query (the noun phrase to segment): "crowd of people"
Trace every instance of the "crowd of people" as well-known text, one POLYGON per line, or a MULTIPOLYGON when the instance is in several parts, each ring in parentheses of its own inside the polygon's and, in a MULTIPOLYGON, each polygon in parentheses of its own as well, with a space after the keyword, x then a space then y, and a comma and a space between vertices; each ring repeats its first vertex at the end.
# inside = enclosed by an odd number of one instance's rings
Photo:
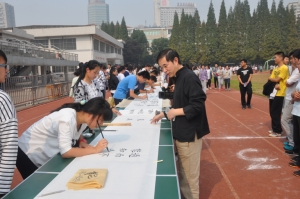
MULTIPOLYGON (((172 129, 178 154, 179 168, 183 172, 179 172, 181 193, 187 198, 198 198, 199 193, 200 156, 202 144, 202 137, 210 133, 205 109, 206 91, 212 89, 212 82, 214 82, 214 89, 223 90, 230 90, 230 80, 233 74, 236 74, 239 82, 242 109, 251 109, 252 87, 252 76, 255 71, 259 70, 247 65, 247 60, 241 59, 239 67, 220 66, 216 64, 212 67, 203 65, 190 67, 189 65, 182 64, 178 53, 170 48, 160 52, 157 58, 157 62, 160 67, 147 64, 142 67, 134 67, 130 64, 110 66, 102 64, 95 60, 91 60, 85 63, 80 63, 74 74, 70 95, 74 99, 74 103, 69 103, 63 105, 32 125, 18 139, 18 125, 14 106, 10 98, 4 91, 0 90, 1 113, 0 122, 1 133, 0 137, 1 157, 0 167, 5 169, 0 170, 0 194, 4 195, 9 192, 15 165, 24 179, 28 177, 51 158, 59 152, 64 159, 98 153, 107 147, 108 143, 106 139, 100 140, 96 146, 90 146, 81 134, 87 130, 93 134, 93 129, 101 126, 104 120, 110 120, 113 114, 120 115, 122 114, 114 107, 124 99, 133 98, 145 100, 148 93, 154 92, 155 86, 169 87, 169 91, 174 92, 174 98, 171 111, 158 113, 151 122, 155 123, 164 117, 172 122, 172 129), (107 91, 110 91, 114 104, 109 104, 106 100, 107 91), (140 96, 139 93, 146 93, 140 96)), ((269 106, 272 129, 268 132, 270 137, 281 137, 284 131, 287 139, 283 147, 286 153, 295 155, 289 164, 290 167, 300 168, 300 84, 299 78, 300 62, 300 49, 292 51, 287 57, 283 52, 275 52, 274 57, 275 65, 272 69, 271 75, 264 87, 264 94, 269 97, 269 106)), ((0 82, 5 82, 7 71, 7 57, 0 49, 0 82)), ((294 176, 300 176, 300 170, 294 172, 294 176)))
MULTIPOLYGON (((271 76, 269 78, 267 83, 264 87, 264 91, 269 98, 269 108, 270 112, 271 122, 272 129, 268 132, 270 137, 281 137, 285 132, 287 141, 283 143, 283 147, 286 153, 296 155, 292 157, 289 166, 299 169, 300 167, 299 148, 300 150, 300 83, 299 79, 300 61, 300 49, 296 49, 289 53, 290 54, 285 56, 283 52, 279 52, 275 53, 274 57, 275 65, 272 70, 271 76)), ((294 172, 294 175, 298 177, 300 176, 300 170, 294 172)))

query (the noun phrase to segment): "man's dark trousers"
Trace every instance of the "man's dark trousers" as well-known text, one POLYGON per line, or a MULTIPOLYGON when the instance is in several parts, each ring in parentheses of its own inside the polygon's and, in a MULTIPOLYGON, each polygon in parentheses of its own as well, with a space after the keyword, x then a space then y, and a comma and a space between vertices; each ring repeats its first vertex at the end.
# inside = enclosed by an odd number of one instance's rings
POLYGON ((241 98, 241 102, 242 106, 251 105, 252 91, 252 85, 250 82, 245 88, 244 85, 240 84, 240 90, 241 98), (247 102, 246 99, 246 93, 247 95, 247 102))
POLYGON ((270 113, 272 125, 272 128, 273 132, 280 134, 281 134, 282 131, 281 122, 282 106, 283 108, 284 97, 282 96, 275 96, 275 98, 269 100, 270 109, 270 113))

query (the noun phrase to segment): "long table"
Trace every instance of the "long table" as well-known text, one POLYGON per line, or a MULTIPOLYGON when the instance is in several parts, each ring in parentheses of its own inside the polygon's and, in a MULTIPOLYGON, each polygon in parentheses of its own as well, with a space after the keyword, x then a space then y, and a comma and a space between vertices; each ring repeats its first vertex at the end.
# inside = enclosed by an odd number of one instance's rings
MULTIPOLYGON (((158 154, 158 159, 164 161, 158 164, 157 163, 156 180, 154 198, 157 199, 177 199, 181 198, 179 188, 178 178, 176 170, 176 164, 174 152, 174 146, 171 129, 171 125, 169 121, 165 120, 161 121, 160 134, 158 154)), ((29 177, 22 182, 4 197, 6 199, 27 199, 36 197, 62 170, 72 162, 75 158, 65 159, 59 154, 58 154, 55 156, 42 166, 29 177)), ((96 135, 86 140, 90 143, 93 139, 99 135, 100 131, 96 129, 95 134, 96 135)), ((105 131, 105 126, 101 128, 105 131)))

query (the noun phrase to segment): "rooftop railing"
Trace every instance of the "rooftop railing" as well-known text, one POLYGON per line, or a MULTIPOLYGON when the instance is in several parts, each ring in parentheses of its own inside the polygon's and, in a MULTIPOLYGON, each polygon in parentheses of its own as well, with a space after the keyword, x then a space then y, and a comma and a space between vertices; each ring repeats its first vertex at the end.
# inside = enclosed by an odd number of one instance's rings
POLYGON ((0 40, 0 49, 5 52, 6 55, 18 56, 23 57, 41 58, 48 59, 55 59, 73 61, 78 61, 78 55, 73 53, 70 53, 58 50, 51 49, 39 47, 38 46, 30 45, 23 43, 22 43, 3 41, 0 40))

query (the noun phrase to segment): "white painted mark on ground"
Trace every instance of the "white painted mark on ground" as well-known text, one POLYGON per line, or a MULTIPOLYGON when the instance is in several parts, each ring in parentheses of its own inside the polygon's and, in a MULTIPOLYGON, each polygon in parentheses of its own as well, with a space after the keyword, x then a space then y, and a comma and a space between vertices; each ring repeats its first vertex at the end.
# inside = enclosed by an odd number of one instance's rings
POLYGON ((250 149, 245 149, 238 152, 237 154, 238 158, 248 161, 252 163, 247 169, 248 170, 263 170, 278 169, 282 167, 275 165, 269 163, 272 162, 276 160, 278 160, 278 158, 273 159, 265 158, 267 157, 263 158, 248 157, 247 158, 246 153, 257 153, 258 151, 257 149, 249 148, 250 149))

